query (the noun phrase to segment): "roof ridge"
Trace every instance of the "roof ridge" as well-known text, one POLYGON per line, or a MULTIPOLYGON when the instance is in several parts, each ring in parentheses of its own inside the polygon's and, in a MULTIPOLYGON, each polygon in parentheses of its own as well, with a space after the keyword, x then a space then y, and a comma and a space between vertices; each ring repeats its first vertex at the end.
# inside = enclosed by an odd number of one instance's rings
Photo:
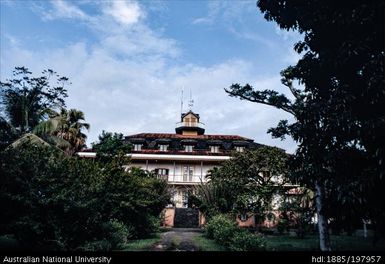
POLYGON ((210 140, 237 140, 254 141, 253 139, 247 138, 243 136, 236 135, 220 134, 215 134, 193 135, 184 135, 173 133, 138 133, 140 134, 136 134, 125 136, 125 138, 142 138, 140 137, 149 138, 151 137, 156 138, 161 138, 182 139, 191 139, 210 140))

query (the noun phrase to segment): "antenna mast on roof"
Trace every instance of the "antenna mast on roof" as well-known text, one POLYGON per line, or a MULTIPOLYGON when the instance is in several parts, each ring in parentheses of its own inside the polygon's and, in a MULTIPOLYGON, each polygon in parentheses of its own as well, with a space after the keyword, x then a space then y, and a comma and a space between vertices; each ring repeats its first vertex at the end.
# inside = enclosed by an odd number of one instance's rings
POLYGON ((184 87, 182 87, 181 94, 181 116, 183 113, 183 91, 184 87))
POLYGON ((192 98, 192 92, 190 87, 190 98, 188 106, 189 106, 189 110, 191 111, 194 103, 194 100, 192 98))

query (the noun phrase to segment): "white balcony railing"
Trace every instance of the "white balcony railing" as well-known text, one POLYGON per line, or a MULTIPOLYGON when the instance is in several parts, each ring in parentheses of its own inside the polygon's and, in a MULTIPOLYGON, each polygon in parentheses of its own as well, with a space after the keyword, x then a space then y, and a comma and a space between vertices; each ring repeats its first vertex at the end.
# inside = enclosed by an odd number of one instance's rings
POLYGON ((178 122, 177 124, 176 122, 176 127, 198 127, 203 129, 205 128, 205 124, 200 122, 178 122))
POLYGON ((189 176, 177 174, 175 175, 158 175, 158 178, 161 178, 165 180, 170 184, 197 184, 208 181, 207 180, 206 177, 206 175, 200 176, 202 175, 197 175, 189 176))

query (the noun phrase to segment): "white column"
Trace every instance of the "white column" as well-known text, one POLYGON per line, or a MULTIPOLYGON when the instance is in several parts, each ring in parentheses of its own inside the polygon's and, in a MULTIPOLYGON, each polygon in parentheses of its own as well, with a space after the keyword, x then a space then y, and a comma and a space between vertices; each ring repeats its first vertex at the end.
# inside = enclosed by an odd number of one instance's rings
POLYGON ((175 183, 176 166, 176 164, 174 160, 173 167, 173 180, 175 183))
POLYGON ((201 174, 200 179, 203 183, 203 161, 201 161, 201 174))

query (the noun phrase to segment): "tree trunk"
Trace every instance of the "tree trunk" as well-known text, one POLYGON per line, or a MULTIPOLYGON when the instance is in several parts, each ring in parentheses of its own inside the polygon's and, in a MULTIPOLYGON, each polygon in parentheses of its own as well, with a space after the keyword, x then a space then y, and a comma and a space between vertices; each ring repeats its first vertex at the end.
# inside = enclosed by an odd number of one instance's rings
POLYGON ((327 218, 325 214, 323 206, 324 202, 324 188, 323 184, 318 181, 317 181, 315 185, 316 191, 316 209, 317 213, 318 225, 320 244, 320 250, 323 251, 331 251, 330 240, 329 232, 328 227, 327 218))

